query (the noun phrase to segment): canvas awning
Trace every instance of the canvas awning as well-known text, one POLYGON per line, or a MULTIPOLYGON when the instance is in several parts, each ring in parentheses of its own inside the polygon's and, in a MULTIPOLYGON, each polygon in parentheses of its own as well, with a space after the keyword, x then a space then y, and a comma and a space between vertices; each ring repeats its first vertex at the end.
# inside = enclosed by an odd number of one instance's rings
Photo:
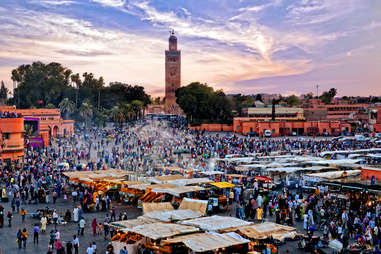
POLYGON ((234 217, 226 216, 222 216, 214 215, 214 216, 198 218, 198 219, 187 220, 179 222, 180 223, 186 225, 190 225, 198 227, 204 230, 211 231, 217 231, 241 226, 250 225, 251 223, 234 217))
POLYGON ((203 252, 215 250, 221 248, 225 248, 238 245, 245 244, 249 243, 250 241, 246 239, 242 238, 242 237, 235 233, 229 233, 221 234, 210 232, 206 233, 199 233, 176 237, 172 239, 168 239, 163 241, 164 244, 183 243, 194 252, 203 252))
POLYGON ((193 211, 198 212, 203 215, 205 214, 207 208, 208 202, 207 200, 199 200, 187 198, 183 198, 183 199, 178 209, 184 210, 188 210, 188 209, 193 211))
POLYGON ((199 229, 195 227, 191 226, 176 224, 168 223, 163 223, 160 222, 156 223, 141 225, 135 227, 128 231, 133 232, 142 235, 142 236, 150 238, 154 240, 170 237, 183 234, 197 232, 199 231, 199 229))
POLYGON ((231 188, 235 187, 235 185, 227 182, 211 182, 213 183, 208 183, 216 187, 221 188, 231 188))
POLYGON ((144 214, 156 211, 168 211, 175 210, 170 202, 160 202, 156 203, 144 202, 142 205, 144 214))
POLYGON ((158 222, 157 220, 146 217, 141 216, 137 218, 130 220, 118 221, 110 223, 111 226, 116 227, 125 231, 127 231, 139 225, 155 223, 158 222))
POLYGON ((154 211, 147 213, 144 214, 144 217, 146 217, 150 219, 154 219, 159 221, 168 222, 198 218, 204 215, 200 213, 192 210, 184 210, 178 209, 178 210, 158 211, 154 211))
POLYGON ((193 185, 209 183, 213 181, 208 178, 192 178, 190 179, 181 179, 168 181, 168 183, 181 186, 193 185))
POLYGON ((293 238, 297 235, 296 228, 283 225, 270 222, 263 222, 265 223, 254 224, 246 226, 242 226, 231 230, 239 232, 246 237, 253 239, 266 239, 270 237, 274 238, 275 239, 282 240, 286 238, 293 238))

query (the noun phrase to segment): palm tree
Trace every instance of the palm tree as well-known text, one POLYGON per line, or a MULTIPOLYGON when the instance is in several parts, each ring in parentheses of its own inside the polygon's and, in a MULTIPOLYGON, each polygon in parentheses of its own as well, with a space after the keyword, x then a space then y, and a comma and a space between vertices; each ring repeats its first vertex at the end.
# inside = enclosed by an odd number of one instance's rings
POLYGON ((56 107, 55 108, 54 104, 50 103, 48 104, 47 104, 45 108, 51 109, 55 109, 56 107))
POLYGON ((120 109, 124 115, 126 121, 127 119, 130 120, 135 116, 135 112, 131 104, 125 103, 120 105, 119 106, 120 109))
POLYGON ((140 118, 141 114, 141 110, 143 109, 144 103, 142 101, 138 100, 134 100, 131 102, 131 106, 133 110, 135 113, 136 119, 139 118, 140 118))
POLYGON ((68 117, 73 111, 74 113, 75 107, 74 103, 67 98, 64 98, 59 104, 58 106, 61 112, 62 113, 64 114, 64 118, 67 119, 68 119, 68 117))
POLYGON ((77 74, 73 74, 70 76, 72 83, 75 83, 76 85, 76 97, 75 106, 77 109, 78 103, 78 97, 79 89, 81 82, 80 76, 78 72, 77 74))
POLYGON ((275 106, 280 103, 283 99, 281 95, 278 99, 272 99, 272 121, 275 121, 275 117, 276 113, 275 110, 275 106))
POLYGON ((85 121, 87 125, 89 121, 93 114, 93 110, 91 105, 87 102, 83 102, 79 109, 79 114, 85 121))
POLYGON ((122 109, 118 106, 114 106, 111 112, 110 116, 114 123, 119 123, 120 125, 121 126, 124 121, 125 121, 126 117, 122 109))

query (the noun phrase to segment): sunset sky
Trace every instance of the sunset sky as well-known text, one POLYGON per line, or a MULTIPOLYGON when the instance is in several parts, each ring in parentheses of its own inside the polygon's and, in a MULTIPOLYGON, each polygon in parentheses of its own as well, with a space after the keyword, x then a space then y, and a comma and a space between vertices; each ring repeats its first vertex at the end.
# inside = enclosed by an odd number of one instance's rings
POLYGON ((20 65, 37 61, 61 63, 75 72, 92 72, 97 76, 103 76, 107 82, 118 81, 145 86, 148 93, 156 96, 164 94, 164 51, 168 46, 169 29, 173 28, 178 36, 179 48, 182 52, 182 86, 194 81, 205 82, 228 93, 242 93, 246 94, 267 93, 300 94, 313 91, 318 83, 321 91, 336 87, 340 95, 381 95, 381 0, 161 0, 157 1, 133 0, 0 0, 0 78, 11 88, 10 71, 20 65))

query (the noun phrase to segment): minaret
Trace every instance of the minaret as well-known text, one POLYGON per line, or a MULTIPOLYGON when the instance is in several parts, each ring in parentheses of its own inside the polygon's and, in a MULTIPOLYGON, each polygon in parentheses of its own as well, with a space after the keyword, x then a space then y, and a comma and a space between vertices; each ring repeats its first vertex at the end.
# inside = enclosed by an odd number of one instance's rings
MULTIPOLYGON (((176 98, 175 93, 176 89, 180 88, 181 84, 181 52, 177 48, 177 38, 174 34, 174 30, 171 30, 169 40, 169 50, 165 50, 165 103, 167 109, 178 107, 176 103, 176 98)), ((167 110, 165 111, 171 111, 167 110)), ((168 112, 166 113, 172 113, 168 112)))

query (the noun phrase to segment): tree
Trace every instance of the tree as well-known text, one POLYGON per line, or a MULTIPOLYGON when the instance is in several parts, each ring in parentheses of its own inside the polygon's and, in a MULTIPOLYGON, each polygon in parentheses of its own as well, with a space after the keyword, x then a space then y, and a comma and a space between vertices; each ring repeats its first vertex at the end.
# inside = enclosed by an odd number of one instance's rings
POLYGON ((303 97, 307 102, 313 98, 313 94, 314 93, 310 92, 306 94, 301 95, 303 96, 303 97))
POLYGON ((214 123, 229 123, 232 119, 232 107, 231 102, 222 91, 223 90, 215 91, 210 87, 205 84, 202 84, 198 82, 195 82, 188 85, 189 86, 184 86, 176 90, 176 101, 186 115, 188 121, 193 125, 199 124, 203 122, 214 123))
POLYGON ((288 105, 288 106, 293 107, 301 104, 301 103, 300 99, 296 96, 295 95, 291 95, 287 97, 286 98, 285 100, 288 105))
POLYGON ((320 97, 320 98, 324 104, 328 104, 332 102, 333 98, 337 95, 337 90, 334 88, 332 88, 328 91, 323 92, 323 93, 320 97))
POLYGON ((241 115, 242 117, 242 109, 246 107, 252 107, 255 101, 251 96, 237 94, 232 97, 232 100, 234 108, 240 117, 241 115))
POLYGON ((106 121, 108 117, 107 109, 106 111, 104 108, 100 108, 99 110, 96 110, 94 116, 95 114, 94 120, 95 124, 99 127, 106 127, 106 121))
POLYGON ((122 109, 118 106, 114 106, 112 110, 111 111, 110 116, 114 123, 119 123, 120 126, 122 126, 122 124, 125 120, 125 115, 122 109))
POLYGON ((263 102, 262 95, 261 94, 257 94, 255 100, 255 101, 259 101, 263 102))
POLYGON ((276 111, 276 107, 274 107, 278 104, 283 100, 282 96, 281 96, 277 99, 272 99, 272 121, 275 121, 276 111))
POLYGON ((76 74, 72 74, 70 78, 71 78, 72 83, 75 83, 76 85, 76 87, 75 106, 77 109, 78 104, 78 100, 79 90, 80 87, 82 82, 81 83, 80 74, 78 73, 76 74))
POLYGON ((88 124, 91 117, 92 117, 93 113, 93 109, 89 102, 83 102, 80 107, 79 110, 79 115, 83 118, 85 123, 88 124))
POLYGON ((73 111, 74 113, 75 107, 74 103, 67 98, 64 98, 60 103, 58 106, 61 112, 64 116, 65 119, 68 119, 69 116, 73 111))
POLYGON ((3 104, 5 104, 7 100, 8 96, 8 92, 9 92, 7 88, 5 86, 4 82, 2 81, 1 80, 0 96, 0 102, 3 104))
POLYGON ((17 98, 19 108, 29 108, 35 106, 40 107, 44 107, 49 104, 53 104, 56 108, 63 98, 65 93, 68 93, 70 89, 68 75, 72 71, 55 62, 47 64, 40 62, 35 62, 32 64, 22 65, 12 71, 12 80, 18 84, 14 92, 14 98, 17 98))
POLYGON ((131 103, 132 110, 135 112, 135 115, 137 119, 141 117, 141 112, 143 108, 144 104, 142 101, 138 100, 133 100, 131 103))
POLYGON ((102 77, 96 78, 93 73, 86 72, 81 75, 65 67, 58 63, 53 63, 45 64, 41 62, 34 62, 33 64, 21 65, 16 69, 12 70, 12 80, 17 83, 17 87, 14 91, 13 98, 9 99, 9 103, 14 103, 19 108, 43 107, 60 108, 65 117, 72 113, 72 117, 77 121, 85 120, 81 114, 81 109, 87 111, 91 108, 92 114, 86 114, 86 121, 92 120, 96 120, 101 124, 108 118, 103 116, 107 111, 111 111, 115 105, 120 105, 128 104, 130 105, 126 115, 130 119, 140 117, 144 114, 145 106, 150 103, 151 99, 149 95, 145 93, 143 86, 133 86, 118 82, 113 82, 107 87, 102 77))

